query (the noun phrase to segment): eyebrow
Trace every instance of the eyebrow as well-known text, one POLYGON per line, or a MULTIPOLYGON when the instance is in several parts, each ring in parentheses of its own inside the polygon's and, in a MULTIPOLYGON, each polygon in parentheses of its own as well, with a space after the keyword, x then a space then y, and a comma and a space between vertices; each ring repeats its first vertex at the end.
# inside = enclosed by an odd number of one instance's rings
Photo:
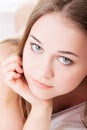
MULTIPOLYGON (((59 53, 68 54, 73 55, 77 57, 80 57, 78 55, 72 52, 66 51, 56 51, 59 53)), ((42 44, 42 42, 34 36, 35 35, 30 34, 31 37, 39 43, 42 44)))
POLYGON ((78 55, 72 52, 66 51, 56 51, 59 53, 68 54, 73 55, 77 57, 80 57, 78 55))
POLYGON ((34 36, 31 34, 30 35, 31 37, 39 43, 42 44, 42 42, 34 36))

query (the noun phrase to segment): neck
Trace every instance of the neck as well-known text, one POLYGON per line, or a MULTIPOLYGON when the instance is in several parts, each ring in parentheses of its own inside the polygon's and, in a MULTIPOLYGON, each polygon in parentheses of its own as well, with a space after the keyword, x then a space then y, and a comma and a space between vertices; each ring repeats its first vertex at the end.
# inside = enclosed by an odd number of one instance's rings
POLYGON ((79 104, 87 100, 87 84, 83 85, 78 87, 73 91, 67 94, 60 96, 57 97, 53 99, 53 113, 57 113, 58 112, 69 108, 79 104))

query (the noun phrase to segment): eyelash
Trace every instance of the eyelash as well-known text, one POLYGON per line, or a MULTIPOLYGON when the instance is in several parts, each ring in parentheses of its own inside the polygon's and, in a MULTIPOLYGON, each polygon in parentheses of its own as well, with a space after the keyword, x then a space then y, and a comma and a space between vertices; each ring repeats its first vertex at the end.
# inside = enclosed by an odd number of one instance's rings
MULTIPOLYGON (((62 56, 55 58, 60 61, 62 64, 67 66, 73 64, 73 61, 66 57, 62 56), (64 61, 61 61, 60 57, 61 58, 69 61, 69 63, 64 63, 64 61)), ((43 48, 38 45, 34 43, 30 43, 31 47, 31 50, 35 53, 42 53, 43 49, 43 48), (32 47, 40 47, 38 48, 42 50, 39 51, 37 50, 33 50, 36 49, 32 47)))
POLYGON ((34 43, 30 43, 31 47, 31 50, 36 53, 41 53, 43 51, 42 47, 41 47, 38 45, 34 43), (41 50, 39 51, 40 50, 35 50, 33 49, 37 49, 33 47, 37 47, 41 50))
POLYGON ((73 61, 66 57, 62 56, 61 56, 58 58, 56 59, 58 60, 64 65, 69 66, 67 65, 72 65, 73 63, 73 61), (65 62, 60 60, 62 59, 59 58, 65 59, 65 60, 69 62, 67 63, 63 63, 65 62))

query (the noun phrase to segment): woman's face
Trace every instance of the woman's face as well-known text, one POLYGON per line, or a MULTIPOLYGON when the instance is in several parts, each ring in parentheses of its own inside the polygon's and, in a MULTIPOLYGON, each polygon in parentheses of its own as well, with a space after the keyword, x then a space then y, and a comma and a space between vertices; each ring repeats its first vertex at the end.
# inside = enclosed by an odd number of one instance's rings
POLYGON ((35 23, 31 29, 29 36, 24 48, 23 59, 23 63, 24 73, 30 89, 33 94, 37 97, 43 99, 48 99, 61 95, 68 93, 76 88, 87 74, 87 40, 86 35, 79 30, 72 26, 67 22, 67 25, 64 21, 62 17, 57 15, 54 13, 50 14, 48 14, 43 16, 35 23))

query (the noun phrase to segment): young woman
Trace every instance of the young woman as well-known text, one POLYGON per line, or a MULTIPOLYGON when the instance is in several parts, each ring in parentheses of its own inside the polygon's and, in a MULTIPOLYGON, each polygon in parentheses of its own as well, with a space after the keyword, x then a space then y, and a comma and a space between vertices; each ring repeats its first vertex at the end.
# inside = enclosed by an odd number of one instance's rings
MULTIPOLYGON (((86 112, 86 110, 84 115, 85 102, 87 97, 87 37, 87 0, 40 0, 29 19, 23 37, 19 45, 17 55, 10 57, 4 62, 2 63, 2 67, 5 78, 5 81, 8 85, 13 90, 20 95, 27 101, 31 104, 31 108, 30 112, 27 117, 23 130, 50 130, 72 129, 70 128, 79 129, 86 129, 87 124, 86 112), (50 123, 52 118, 52 124, 50 123), (83 121, 84 118, 84 123, 83 121)), ((25 107, 23 104, 23 108, 25 107)))

